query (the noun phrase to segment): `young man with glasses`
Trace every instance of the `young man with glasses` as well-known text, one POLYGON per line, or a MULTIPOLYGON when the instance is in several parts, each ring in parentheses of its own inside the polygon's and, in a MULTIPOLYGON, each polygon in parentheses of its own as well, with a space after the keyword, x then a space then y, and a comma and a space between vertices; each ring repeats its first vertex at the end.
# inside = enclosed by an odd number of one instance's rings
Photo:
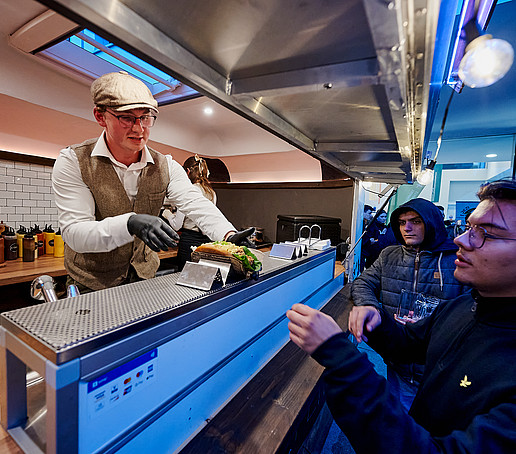
POLYGON ((154 276, 160 262, 156 252, 176 245, 179 238, 175 231, 157 216, 166 197, 197 223, 204 233, 213 240, 226 240, 237 243, 245 240, 251 231, 238 232, 216 207, 194 189, 183 168, 168 155, 163 155, 147 146, 151 128, 156 120, 158 105, 147 86, 141 81, 122 71, 103 75, 92 83, 91 92, 94 105, 94 117, 103 130, 102 136, 62 150, 55 163, 52 179, 59 215, 59 223, 65 243, 65 266, 69 275, 69 283, 78 284, 82 292, 106 288, 154 276))
POLYGON ((480 203, 468 220, 468 230, 454 240, 458 246, 455 275, 460 281, 473 287, 472 291, 437 307, 431 316, 414 324, 399 325, 382 309, 371 307, 359 308, 349 321, 349 328, 359 340, 368 339, 368 343, 385 358, 394 359, 410 358, 425 363, 425 375, 408 415, 404 410, 384 379, 375 372, 373 366, 355 347, 331 318, 307 306, 295 305, 287 314, 292 340, 326 368, 324 376, 327 400, 335 420, 348 437, 357 453, 515 453, 516 447, 516 262, 516 180, 502 180, 485 185, 479 192, 480 203))

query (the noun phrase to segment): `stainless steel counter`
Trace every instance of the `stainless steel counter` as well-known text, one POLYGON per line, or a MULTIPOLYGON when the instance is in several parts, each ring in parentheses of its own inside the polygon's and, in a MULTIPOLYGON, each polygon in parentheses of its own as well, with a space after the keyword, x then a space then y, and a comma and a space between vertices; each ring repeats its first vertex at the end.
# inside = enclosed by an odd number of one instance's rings
POLYGON ((24 379, 26 364, 46 379, 47 428, 45 448, 47 452, 133 452, 139 445, 144 451, 154 444, 153 452, 169 452, 176 449, 210 417, 288 341, 285 312, 293 303, 303 302, 319 308, 342 287, 343 281, 333 279, 335 251, 331 249, 323 252, 310 252, 308 256, 294 260, 283 260, 262 256, 263 270, 258 280, 245 280, 208 292, 175 285, 179 275, 171 275, 1 314, 0 334, 0 371, 6 378, 1 388, 2 424, 18 442, 28 441, 23 429, 26 416, 26 399, 18 383, 24 379), (172 434, 164 428, 173 423, 176 431, 172 434), (96 438, 86 436, 95 432, 96 438))
MULTIPOLYGON (((176 273, 149 280, 112 288, 54 302, 29 307, 0 314, 0 322, 48 359, 58 364, 68 361, 134 332, 177 316, 256 283, 252 281, 244 280, 230 284, 218 290, 204 291, 176 285, 180 274, 176 273)), ((258 258, 262 261, 263 267, 259 280, 269 279, 279 272, 283 272, 314 259, 319 254, 312 251, 306 257, 292 261, 273 258, 258 251, 258 258)))

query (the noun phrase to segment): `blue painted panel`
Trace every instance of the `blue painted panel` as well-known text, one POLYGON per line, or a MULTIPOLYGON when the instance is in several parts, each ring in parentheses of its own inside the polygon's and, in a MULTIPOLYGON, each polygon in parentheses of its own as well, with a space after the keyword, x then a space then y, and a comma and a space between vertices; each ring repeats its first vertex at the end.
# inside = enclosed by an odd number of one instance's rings
MULTIPOLYGON (((168 406, 175 406, 167 414, 183 422, 174 422, 173 431, 168 428, 166 438, 177 445, 194 431, 274 354, 289 339, 284 317, 285 312, 293 303, 302 301, 330 282, 334 271, 334 261, 332 255, 328 261, 243 304, 159 347, 157 356, 152 363, 153 370, 152 385, 132 388, 114 405, 98 408, 87 393, 88 382, 80 382, 79 387, 79 452, 89 453, 108 446, 119 434, 139 424, 154 413, 166 402, 168 406), (225 377, 227 367, 233 371, 217 385, 208 398, 196 399, 190 396, 200 395, 198 389, 209 389, 215 377, 225 377), (188 409, 182 408, 181 399, 190 402, 188 409)), ((110 396, 98 394, 99 399, 110 396)))
MULTIPOLYGON (((249 372, 258 372, 267 362, 288 340, 287 318, 283 318, 279 324, 244 351, 230 363, 165 414, 151 426, 134 438, 117 452, 127 454, 138 452, 168 453, 175 452, 179 449, 204 426, 207 420, 215 415, 217 410, 227 403, 252 377, 249 372), (228 383, 237 384, 241 386, 228 387, 228 383)), ((343 286, 343 274, 340 278, 327 285, 303 303, 319 308, 331 299, 343 286)))

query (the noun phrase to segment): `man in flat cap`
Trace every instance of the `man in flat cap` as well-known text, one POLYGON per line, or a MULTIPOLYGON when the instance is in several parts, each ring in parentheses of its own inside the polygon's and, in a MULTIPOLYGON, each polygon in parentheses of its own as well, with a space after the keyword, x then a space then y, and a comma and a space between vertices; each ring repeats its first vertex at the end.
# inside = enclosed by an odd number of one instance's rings
POLYGON ((54 167, 52 180, 59 216, 59 223, 65 243, 65 264, 69 277, 69 283, 77 284, 82 292, 106 288, 155 276, 160 260, 155 252, 175 246, 179 236, 158 215, 165 197, 197 223, 201 230, 213 240, 227 240, 238 244, 253 232, 238 232, 216 207, 194 189, 182 167, 168 155, 163 155, 147 146, 151 129, 157 118, 158 106, 149 89, 143 82, 122 71, 103 75, 93 82, 91 87, 95 119, 104 130, 101 136, 61 150, 54 167))

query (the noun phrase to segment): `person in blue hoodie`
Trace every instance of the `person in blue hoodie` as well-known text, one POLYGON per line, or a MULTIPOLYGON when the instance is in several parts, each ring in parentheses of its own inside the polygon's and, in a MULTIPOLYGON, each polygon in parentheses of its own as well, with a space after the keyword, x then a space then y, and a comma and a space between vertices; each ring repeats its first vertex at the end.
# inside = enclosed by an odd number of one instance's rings
MULTIPOLYGON (((377 308, 383 307, 388 314, 402 323, 426 316, 441 302, 452 299, 469 289, 453 277, 457 247, 448 237, 441 212, 434 204, 424 199, 417 198, 407 202, 394 210, 391 216, 391 229, 399 244, 388 247, 382 250, 377 260, 354 281, 351 288, 352 298, 355 306, 373 306, 377 308), (408 317, 415 311, 407 305, 415 302, 426 309, 423 314, 417 314, 417 317, 408 317), (406 306, 408 311, 403 312, 406 306)), ((393 388, 398 394, 403 405, 408 410, 416 393, 423 371, 423 365, 388 362, 387 377, 393 388)))
POLYGON ((390 224, 386 225, 387 214, 384 210, 380 210, 375 218, 367 228, 367 230, 362 239, 362 254, 361 261, 365 268, 369 268, 378 257, 381 251, 387 246, 397 244, 397 241, 393 234, 390 224))
POLYGON ((439 305, 430 316, 415 323, 399 324, 382 307, 366 306, 354 307, 349 318, 349 329, 359 341, 365 341, 385 358, 394 359, 410 358, 425 363, 425 374, 408 414, 391 390, 389 383, 377 373, 365 354, 360 352, 331 317, 306 305, 296 304, 287 313, 291 340, 308 353, 326 369, 323 375, 327 403, 336 422, 348 438, 357 454, 389 453, 404 454, 465 454, 484 453, 511 454, 516 452, 516 268, 516 180, 507 179, 489 183, 479 190, 480 203, 468 220, 465 232, 454 240, 458 247, 454 275, 459 281, 472 287, 472 291, 439 305))

